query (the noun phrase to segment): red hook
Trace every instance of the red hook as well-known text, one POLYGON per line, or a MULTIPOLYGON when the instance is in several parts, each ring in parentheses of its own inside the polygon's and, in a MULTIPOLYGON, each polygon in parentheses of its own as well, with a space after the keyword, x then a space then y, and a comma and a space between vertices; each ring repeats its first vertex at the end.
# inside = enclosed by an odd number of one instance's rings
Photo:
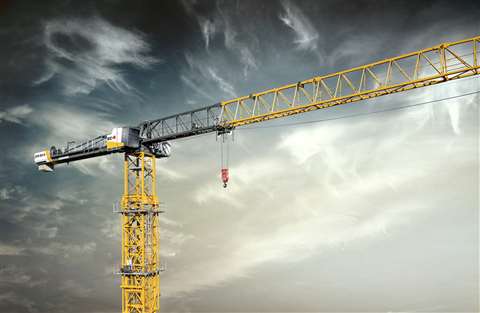
POLYGON ((223 184, 223 187, 226 188, 227 186, 227 185, 229 178, 229 172, 228 168, 222 168, 221 171, 221 176, 223 184))

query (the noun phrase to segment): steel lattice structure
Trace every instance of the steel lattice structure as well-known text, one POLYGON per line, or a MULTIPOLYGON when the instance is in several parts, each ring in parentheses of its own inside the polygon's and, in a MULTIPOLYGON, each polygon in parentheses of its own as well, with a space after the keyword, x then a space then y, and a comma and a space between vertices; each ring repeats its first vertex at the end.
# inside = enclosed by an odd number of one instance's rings
POLYGON ((159 311, 159 279, 160 267, 158 251, 159 247, 158 216, 159 212, 159 204, 156 193, 156 179, 155 156, 142 152, 125 154, 124 169, 124 192, 121 203, 122 235, 122 261, 121 265, 122 313, 153 313, 159 311))
POLYGON ((478 56, 480 37, 475 37, 470 39, 444 44, 376 62, 351 69, 327 75, 315 77, 307 80, 230 100, 221 103, 222 108, 220 124, 225 127, 235 127, 329 107, 381 96, 436 84, 447 81, 475 75, 479 73, 478 56))
POLYGON ((125 153, 124 170, 124 192, 121 203, 122 233, 122 260, 121 265, 122 313, 151 313, 159 311, 160 279, 158 216, 160 212, 156 189, 155 158, 168 157, 170 153, 170 146, 167 141, 211 132, 224 133, 236 127, 367 99, 404 91, 480 74, 479 58, 480 36, 440 45, 331 74, 315 77, 299 82, 226 101, 195 110, 141 123, 136 127, 114 128, 111 133, 62 149, 52 148, 34 154, 35 162, 42 171, 53 171, 54 165, 120 152, 125 153))

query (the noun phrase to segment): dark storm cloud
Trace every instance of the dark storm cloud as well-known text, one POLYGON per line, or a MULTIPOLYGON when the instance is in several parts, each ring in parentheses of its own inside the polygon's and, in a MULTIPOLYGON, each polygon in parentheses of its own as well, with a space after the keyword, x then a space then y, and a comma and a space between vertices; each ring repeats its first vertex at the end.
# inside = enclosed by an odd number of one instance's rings
MULTIPOLYGON (((32 163, 32 153, 50 146, 103 134, 116 125, 135 125, 140 121, 178 112, 321 74, 451 40, 479 35, 477 1, 200 1, 0 1, 0 46, 0 146, 0 312, 114 312, 119 310, 118 278, 112 274, 119 259, 119 225, 109 206, 119 197, 121 156, 115 156, 73 164, 50 175, 38 173, 32 163)), ((463 240, 465 246, 447 253, 438 248, 429 256, 420 253, 427 245, 413 245, 419 256, 410 266, 440 258, 452 259, 456 251, 465 257, 452 272, 458 274, 454 287, 468 296, 451 299, 447 288, 440 290, 426 283, 417 297, 429 297, 428 289, 434 290, 433 299, 402 305, 415 295, 410 291, 393 295, 390 308, 382 301, 366 304, 358 297, 348 306, 339 294, 358 290, 337 285, 346 283, 363 290, 344 274, 335 286, 336 273, 349 266, 344 256, 318 256, 318 252, 341 243, 349 246, 347 259, 359 258, 354 242, 363 241, 363 247, 376 262, 359 269, 349 267, 347 272, 373 272, 382 264, 381 247, 371 248, 363 240, 385 233, 393 225, 413 225, 421 233, 423 216, 435 217, 446 230, 448 223, 433 212, 442 202, 466 215, 457 222, 472 230, 475 225, 466 222, 477 214, 469 207, 475 203, 471 172, 479 165, 473 154, 478 123, 477 98, 458 102, 457 107, 439 106, 370 122, 354 121, 295 131, 272 131, 253 136, 238 134, 234 168, 236 182, 228 192, 218 192, 216 144, 211 138, 176 143, 175 159, 159 162, 160 192, 169 202, 169 213, 162 221, 162 254, 170 269, 162 279, 165 287, 162 300, 167 311, 301 310, 292 299, 302 299, 302 310, 340 310, 371 309, 452 311, 479 307, 470 296, 479 286, 471 286, 476 241, 453 231, 452 246, 463 240), (329 279, 332 285, 313 284, 312 290, 302 293, 311 276, 329 279), (293 277, 284 273, 306 268, 290 289, 278 286, 289 285, 293 277), (318 290, 333 297, 319 307, 318 290), (407 198, 413 206, 402 212, 396 206, 407 198), (292 184, 306 191, 292 200, 292 184), (417 195, 408 185, 429 190, 417 195), (455 180, 455 187, 436 182, 455 180), (419 212, 414 210, 419 203, 427 208, 419 212), (331 269, 318 271, 318 262, 331 269), (415 152, 429 158, 413 159, 415 152), (435 198, 435 190, 442 190, 442 197, 435 198), (434 295, 451 301, 435 301, 434 295), (456 159, 455 167, 444 167, 456 159), (349 190, 349 199, 340 193, 349 190)), ((407 97, 400 96, 326 112, 324 117, 403 103, 407 97)), ((358 280, 375 284, 363 294, 369 299, 378 299, 370 293, 387 289, 384 281, 358 274, 358 280)), ((391 245, 407 245, 417 238, 403 239, 398 235, 391 245)), ((408 101, 432 98, 428 93, 414 93, 408 101)), ((442 277, 440 266, 432 266, 429 278, 442 277)), ((391 248, 388 263, 400 256, 391 248)), ((435 227, 430 227, 427 232, 435 242, 435 227)), ((466 92, 455 84, 449 90, 466 92)))

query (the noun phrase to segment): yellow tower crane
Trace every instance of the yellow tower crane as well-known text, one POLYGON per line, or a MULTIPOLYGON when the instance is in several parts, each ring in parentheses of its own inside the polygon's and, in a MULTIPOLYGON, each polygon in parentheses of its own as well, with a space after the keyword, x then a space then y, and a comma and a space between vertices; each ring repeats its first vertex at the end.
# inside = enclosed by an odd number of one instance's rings
MULTIPOLYGON (((480 36, 455 42, 442 43, 436 46, 327 75, 314 77, 300 82, 248 95, 195 110, 141 123, 136 127, 124 127, 114 128, 111 133, 62 149, 53 147, 34 154, 34 160, 41 171, 53 171, 55 165, 115 153, 124 153, 124 190, 119 211, 122 223, 122 254, 121 265, 122 313, 151 313, 160 311, 159 297, 160 293, 159 230, 158 216, 161 212, 156 191, 155 159, 170 156, 170 142, 176 139, 212 132, 223 134, 230 131, 236 127, 288 116, 427 86, 480 74, 479 58, 480 36)), ((222 172, 224 183, 228 180, 228 172, 222 172)))

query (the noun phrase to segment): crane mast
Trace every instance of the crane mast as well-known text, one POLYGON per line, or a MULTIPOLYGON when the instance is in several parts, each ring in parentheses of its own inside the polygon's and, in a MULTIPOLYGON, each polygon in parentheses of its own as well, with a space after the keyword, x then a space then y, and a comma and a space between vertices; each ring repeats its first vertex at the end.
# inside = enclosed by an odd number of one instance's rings
POLYGON ((237 127, 260 122, 405 91, 480 74, 479 58, 480 36, 446 43, 350 69, 305 80, 230 100, 194 110, 150 121, 145 121, 136 126, 114 128, 112 132, 78 144, 68 144, 63 148, 53 147, 34 154, 34 161, 41 171, 53 171, 55 165, 116 153, 124 153, 124 189, 119 212, 122 223, 122 254, 121 265, 122 313, 151 313, 160 311, 160 282, 159 275, 162 270, 159 259, 159 226, 158 217, 161 212, 156 191, 155 158, 170 157, 170 141, 212 132, 223 134, 237 127))
POLYGON ((159 203, 156 193, 156 181, 155 156, 144 152, 126 152, 124 160, 124 192, 121 202, 121 211, 120 209, 122 228, 122 251, 121 264, 122 312, 159 312, 159 276, 161 270, 159 259, 159 236, 158 227, 159 203))

